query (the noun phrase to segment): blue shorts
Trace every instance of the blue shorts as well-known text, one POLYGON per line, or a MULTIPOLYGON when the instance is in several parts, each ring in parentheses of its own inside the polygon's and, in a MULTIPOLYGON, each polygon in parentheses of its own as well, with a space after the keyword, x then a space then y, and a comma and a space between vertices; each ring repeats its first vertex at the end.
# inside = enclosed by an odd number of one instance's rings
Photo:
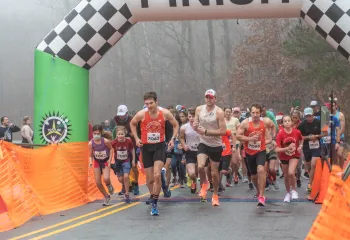
POLYGON ((116 161, 115 173, 118 177, 122 177, 125 173, 129 174, 130 172, 131 166, 130 161, 126 162, 120 161, 116 161))

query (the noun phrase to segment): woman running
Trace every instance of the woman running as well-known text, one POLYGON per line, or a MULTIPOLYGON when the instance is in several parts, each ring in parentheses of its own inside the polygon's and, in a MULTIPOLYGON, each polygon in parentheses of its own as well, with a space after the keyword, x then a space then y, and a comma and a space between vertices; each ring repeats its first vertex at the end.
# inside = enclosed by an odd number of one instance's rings
POLYGON ((285 186, 287 193, 284 199, 284 202, 288 202, 298 199, 298 194, 296 190, 296 186, 295 173, 298 163, 300 157, 300 153, 303 145, 303 141, 301 133, 298 129, 293 128, 291 118, 290 116, 283 116, 283 125, 284 129, 277 134, 276 141, 277 146, 275 152, 279 153, 279 157, 282 164, 282 170, 284 174, 284 180, 285 186))
POLYGON ((114 189, 111 183, 110 178, 110 166, 111 160, 113 156, 113 149, 110 141, 102 137, 103 129, 101 125, 94 125, 92 131, 93 129, 93 138, 88 144, 90 160, 89 165, 94 167, 94 174, 97 187, 104 196, 105 200, 103 206, 108 205, 111 199, 111 195, 114 193, 114 189), (101 181, 101 175, 103 175, 105 183, 108 189, 109 195, 106 191, 101 181))
POLYGON ((118 178, 118 180, 125 188, 125 193, 124 195, 126 204, 131 202, 129 195, 129 189, 130 183, 129 176, 131 168, 130 162, 132 162, 132 167, 134 167, 136 162, 135 161, 135 153, 134 146, 131 139, 126 137, 127 131, 124 126, 117 126, 116 131, 116 139, 112 141, 112 146, 114 150, 115 155, 114 156, 115 162, 112 166, 113 169, 118 178))

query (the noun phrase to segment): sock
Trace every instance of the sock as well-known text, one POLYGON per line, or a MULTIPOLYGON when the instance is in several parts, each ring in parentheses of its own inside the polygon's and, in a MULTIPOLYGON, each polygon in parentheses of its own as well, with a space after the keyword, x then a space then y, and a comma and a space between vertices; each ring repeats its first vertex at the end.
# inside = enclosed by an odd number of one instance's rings
POLYGON ((157 205, 159 195, 153 195, 153 204, 156 205, 157 205))

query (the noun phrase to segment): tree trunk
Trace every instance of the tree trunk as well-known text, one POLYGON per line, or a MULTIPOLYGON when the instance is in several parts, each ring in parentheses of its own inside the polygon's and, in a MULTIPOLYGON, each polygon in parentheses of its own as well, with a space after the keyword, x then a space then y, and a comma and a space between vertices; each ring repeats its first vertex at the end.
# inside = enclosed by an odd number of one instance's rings
POLYGON ((224 44, 226 63, 226 77, 227 77, 226 81, 228 84, 228 89, 229 93, 228 95, 229 101, 229 105, 233 104, 233 91, 231 88, 229 84, 229 79, 231 79, 230 73, 231 71, 231 47, 230 34, 228 24, 228 20, 223 20, 224 36, 224 44))
POLYGON ((152 81, 152 87, 155 92, 156 90, 156 78, 155 73, 153 67, 153 62, 152 53, 150 47, 149 41, 146 29, 145 27, 145 23, 142 23, 143 32, 145 40, 146 50, 147 56, 148 68, 150 69, 152 81))
POLYGON ((209 49, 210 67, 210 72, 211 84, 211 88, 215 89, 217 92, 216 85, 216 81, 215 62, 215 45, 213 33, 213 24, 212 20, 208 20, 207 23, 208 32, 209 42, 209 49))

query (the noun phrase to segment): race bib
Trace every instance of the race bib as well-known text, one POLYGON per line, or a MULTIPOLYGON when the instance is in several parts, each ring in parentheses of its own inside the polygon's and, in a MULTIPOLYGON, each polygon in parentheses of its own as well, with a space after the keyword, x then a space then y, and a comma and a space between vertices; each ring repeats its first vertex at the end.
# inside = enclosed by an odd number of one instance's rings
POLYGON ((107 154, 106 150, 102 151, 96 151, 94 152, 94 156, 96 160, 105 160, 107 158, 107 154))
POLYGON ((249 141, 248 144, 248 149, 252 150, 256 150, 257 151, 261 149, 261 141, 249 141))
POLYGON ((198 151, 198 145, 196 144, 191 146, 190 145, 190 150, 193 151, 198 151))
POLYGON ((117 151, 117 159, 120 160, 127 160, 128 158, 128 153, 125 149, 125 151, 117 151))
POLYGON ((326 144, 330 144, 331 142, 331 137, 329 136, 327 136, 323 138, 323 142, 326 144))
POLYGON ((320 146, 319 141, 309 141, 309 148, 312 149, 316 149, 320 148, 320 146))
POLYGON ((293 156, 295 154, 295 150, 292 151, 288 150, 284 152, 286 153, 285 154, 288 156, 293 156))
POLYGON ((147 143, 159 143, 160 141, 160 133, 147 133, 147 143))

